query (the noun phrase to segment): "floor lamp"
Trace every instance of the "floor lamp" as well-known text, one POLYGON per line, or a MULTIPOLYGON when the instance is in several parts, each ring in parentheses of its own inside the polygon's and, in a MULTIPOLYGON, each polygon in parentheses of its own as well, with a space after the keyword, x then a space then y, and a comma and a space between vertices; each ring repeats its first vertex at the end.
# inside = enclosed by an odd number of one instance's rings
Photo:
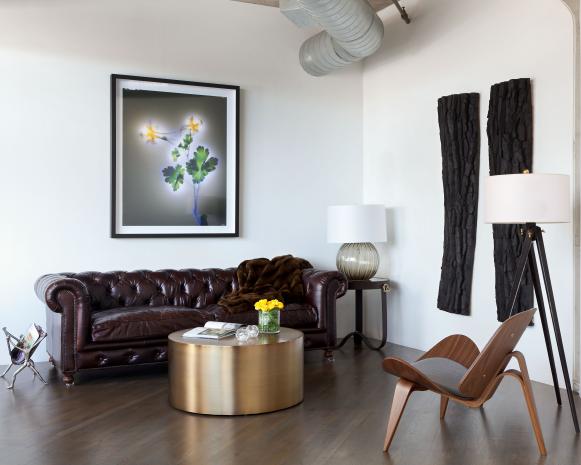
POLYGON ((527 265, 530 267, 535 294, 545 340, 557 402, 561 406, 561 399, 551 340, 535 252, 533 244, 536 244, 557 348, 563 374, 575 430, 579 434, 579 426, 561 334, 543 239, 543 231, 536 223, 570 223, 570 201, 569 176, 550 174, 533 174, 526 172, 522 174, 499 175, 488 177, 485 181, 485 222, 495 224, 523 224, 522 231, 524 238, 521 254, 517 261, 516 278, 512 284, 510 316, 515 310, 515 305, 518 293, 527 265))

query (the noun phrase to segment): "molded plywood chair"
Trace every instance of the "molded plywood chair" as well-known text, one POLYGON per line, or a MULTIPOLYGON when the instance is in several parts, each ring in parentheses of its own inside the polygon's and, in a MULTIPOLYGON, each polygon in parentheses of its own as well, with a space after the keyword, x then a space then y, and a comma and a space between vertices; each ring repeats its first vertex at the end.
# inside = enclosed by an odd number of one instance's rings
POLYGON ((396 357, 386 357, 382 363, 385 371, 400 377, 395 389, 383 451, 387 451, 390 446, 407 401, 411 393, 416 390, 429 390, 441 396, 440 411, 440 418, 444 418, 449 399, 473 408, 479 407, 492 397, 504 376, 511 376, 517 379, 521 385, 540 453, 546 456, 546 450, 535 404, 531 385, 524 356, 520 352, 514 351, 515 346, 531 321, 536 309, 531 309, 512 316, 501 325, 481 352, 472 340, 462 335, 452 335, 442 340, 415 362, 410 363, 396 357), (517 360, 520 370, 505 370, 512 356, 517 360))

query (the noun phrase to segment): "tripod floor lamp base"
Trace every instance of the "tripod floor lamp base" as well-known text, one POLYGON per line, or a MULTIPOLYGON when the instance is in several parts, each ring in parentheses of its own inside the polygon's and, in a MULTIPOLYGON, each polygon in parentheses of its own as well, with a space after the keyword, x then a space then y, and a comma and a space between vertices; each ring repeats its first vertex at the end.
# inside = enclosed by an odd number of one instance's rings
POLYGON ((544 245, 542 231, 540 227, 533 223, 527 223, 523 231, 525 236, 521 255, 517 263, 517 279, 513 284, 511 291, 511 303, 510 316, 513 312, 518 293, 527 265, 530 267, 535 295, 541 321, 547 352, 548 354, 557 403, 561 406, 561 398, 559 384, 552 347, 551 338, 541 285, 540 276, 533 244, 536 243, 538 252, 540 265, 544 283, 553 330, 564 379, 575 431, 579 434, 579 425, 567 363, 560 328, 544 245))
POLYGON ((556 307, 543 238, 543 232, 537 223, 571 223, 571 210, 570 181, 568 175, 552 174, 531 174, 527 169, 521 174, 514 174, 490 176, 485 181, 485 223, 498 224, 523 225, 521 230, 524 237, 521 254, 517 261, 516 275, 511 287, 509 316, 514 313, 518 294, 527 265, 530 269, 554 386, 557 403, 561 405, 561 397, 549 326, 534 244, 536 245, 552 326, 575 431, 579 434, 579 425, 556 307))

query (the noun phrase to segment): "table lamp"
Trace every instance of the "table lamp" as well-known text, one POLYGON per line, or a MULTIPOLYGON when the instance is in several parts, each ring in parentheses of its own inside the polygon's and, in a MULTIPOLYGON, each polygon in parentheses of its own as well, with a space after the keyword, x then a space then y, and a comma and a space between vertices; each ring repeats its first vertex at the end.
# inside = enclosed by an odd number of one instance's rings
POLYGON ((377 272, 379 265, 379 254, 372 242, 383 242, 387 241, 386 224, 386 210, 384 205, 340 205, 328 207, 327 230, 327 238, 329 243, 342 243, 337 255, 336 263, 338 270, 344 273, 349 280, 366 280, 372 278, 377 272))
POLYGON ((527 264, 530 268, 533 284, 552 374, 557 403, 561 404, 560 393, 540 279, 533 243, 536 243, 551 318, 575 430, 579 434, 579 427, 556 308, 543 239, 543 232, 537 223, 567 223, 571 221, 571 216, 569 176, 554 174, 532 174, 526 171, 522 174, 497 175, 488 177, 485 181, 485 222, 495 224, 522 224, 522 233, 524 237, 521 255, 517 260, 516 273, 511 289, 511 301, 510 316, 513 313, 518 293, 527 264))

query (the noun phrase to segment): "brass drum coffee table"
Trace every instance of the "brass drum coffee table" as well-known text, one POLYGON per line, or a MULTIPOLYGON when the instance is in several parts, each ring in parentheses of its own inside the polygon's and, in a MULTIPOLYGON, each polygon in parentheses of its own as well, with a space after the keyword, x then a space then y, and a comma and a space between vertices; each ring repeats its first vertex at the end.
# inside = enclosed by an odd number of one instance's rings
POLYGON ((174 332, 168 336, 169 382, 169 400, 171 405, 178 409, 194 413, 217 415, 239 415, 265 413, 290 407, 303 401, 303 332, 282 327, 280 333, 272 335, 261 334, 256 338, 241 343, 234 337, 217 340, 182 337, 186 330, 174 332))

